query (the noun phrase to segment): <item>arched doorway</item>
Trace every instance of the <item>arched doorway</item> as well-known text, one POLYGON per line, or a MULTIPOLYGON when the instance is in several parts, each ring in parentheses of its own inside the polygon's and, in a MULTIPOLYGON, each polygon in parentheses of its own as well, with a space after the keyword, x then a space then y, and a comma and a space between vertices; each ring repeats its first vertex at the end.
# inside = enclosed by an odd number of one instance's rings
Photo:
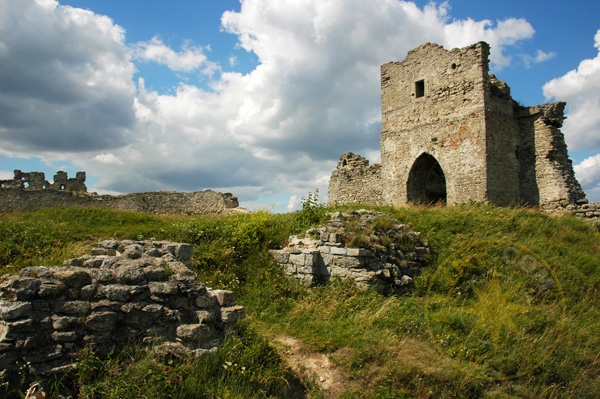
POLYGON ((407 194, 409 202, 431 204, 441 202, 446 204, 446 181, 444 173, 438 161, 431 154, 423 153, 415 161, 410 171, 407 186, 407 194))

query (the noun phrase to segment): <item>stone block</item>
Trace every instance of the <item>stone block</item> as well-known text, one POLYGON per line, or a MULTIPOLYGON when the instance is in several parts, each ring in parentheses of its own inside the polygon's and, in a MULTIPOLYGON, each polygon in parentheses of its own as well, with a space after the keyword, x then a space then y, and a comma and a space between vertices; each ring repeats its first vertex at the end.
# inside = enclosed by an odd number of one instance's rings
POLYGON ((244 306, 233 306, 231 307, 224 307, 220 309, 220 318, 223 323, 235 323, 240 320, 246 318, 244 306))
POLYGON ((206 293, 206 294, 199 296, 195 299, 195 305, 200 308, 206 309, 211 308, 217 305, 218 303, 217 297, 209 292, 206 293))
POLYGON ((109 299, 103 299, 96 302, 94 302, 90 303, 90 309, 93 311, 119 311, 120 309, 123 304, 122 302, 107 300, 109 299))
POLYGON ((90 252, 91 256, 107 255, 107 249, 103 248, 93 248, 90 252))
POLYGON ((193 249, 192 245, 188 244, 179 244, 175 249, 175 254, 174 254, 180 261, 185 262, 189 261, 191 258, 193 253, 193 249))
POLYGON ((96 258, 89 259, 84 261, 82 265, 83 267, 90 268, 98 268, 102 266, 106 258, 102 257, 94 257, 96 258))
POLYGON ((111 284, 104 286, 99 286, 97 291, 99 297, 103 297, 112 301, 116 301, 125 302, 129 300, 131 295, 130 294, 130 287, 120 284, 111 284))
POLYGON ((142 248, 141 246, 136 244, 132 244, 125 247, 125 248, 122 255, 123 256, 129 259, 138 259, 142 257, 143 251, 142 253, 142 248))
POLYGON ((176 334, 179 339, 183 341, 197 341, 208 337, 211 335, 211 331, 209 327, 205 325, 199 324, 185 324, 177 327, 176 334))
POLYGON ((78 335, 77 333, 73 331, 68 331, 64 332, 54 331, 56 332, 52 333, 50 337, 56 342, 73 342, 77 340, 78 339, 78 335))
POLYGON ((328 242, 333 243, 340 243, 342 242, 342 238, 341 234, 337 233, 330 233, 327 239, 328 242))
POLYGON ((94 284, 90 284, 85 286, 81 288, 80 293, 80 298, 84 300, 89 301, 93 299, 97 291, 98 285, 94 284))
POLYGON ((349 274, 350 273, 348 269, 347 268, 343 268, 336 266, 332 266, 330 269, 330 274, 333 278, 334 277, 346 278, 349 274))
POLYGON ((5 320, 15 320, 29 315, 32 309, 32 305, 31 302, 14 302, 0 301, 0 316, 5 320))
POLYGON ((54 330, 61 331, 73 328, 80 322, 80 318, 71 316, 62 316, 52 315, 51 317, 52 323, 52 327, 54 330))
POLYGON ((313 267, 317 265, 320 257, 320 253, 317 251, 312 251, 312 252, 305 254, 305 266, 308 266, 313 267))
POLYGON ((130 285, 142 284, 146 282, 145 275, 142 268, 141 268, 136 265, 131 265, 127 264, 117 267, 114 271, 114 275, 118 282, 123 284, 130 285))
POLYGON ((143 268, 143 271, 148 282, 149 281, 165 281, 167 278, 167 273, 164 266, 151 265, 143 268))
POLYGON ((93 331, 109 331, 113 329, 117 321, 118 317, 117 312, 106 311, 101 312, 94 312, 87 317, 85 321, 85 326, 89 329, 93 331))
POLYGON ((73 268, 57 268, 52 271, 52 278, 59 280, 63 283, 68 287, 75 287, 73 286, 81 287, 92 283, 90 274, 85 269, 72 267, 73 268))
POLYGON ((120 244, 119 241, 113 240, 105 240, 99 242, 99 247, 107 249, 117 250, 118 249, 120 244))
POLYGON ((331 251, 331 247, 326 245, 322 246, 320 246, 318 247, 318 251, 322 254, 329 254, 331 251))
POLYGON ((305 265, 306 261, 306 256, 307 255, 299 253, 301 254, 290 254, 290 258, 289 259, 290 263, 297 265, 305 265))
POLYGON ((369 256, 371 252, 366 249, 362 248, 346 248, 346 254, 347 256, 358 257, 362 257, 369 256))
POLYGON ((178 287, 177 283, 173 282, 151 282, 147 285, 152 295, 174 295, 178 294, 178 287))
POLYGON ((198 322, 199 324, 208 323, 215 321, 216 317, 216 311, 202 310, 198 311, 196 311, 197 319, 198 317, 198 322))
POLYGON ((83 315, 87 314, 90 309, 90 305, 88 301, 69 301, 63 302, 57 305, 56 311, 60 313, 64 313, 68 315, 83 315))
POLYGON ((218 302, 220 305, 225 307, 232 306, 235 304, 235 294, 233 291, 223 290, 212 290, 211 293, 216 297, 218 302))
POLYGON ((330 254, 323 253, 322 255, 321 253, 321 259, 326 268, 332 265, 334 261, 334 256, 330 254))
POLYGON ((284 264, 288 263, 290 255, 289 252, 285 252, 281 250, 269 250, 270 255, 274 258, 275 262, 280 264, 284 264))
POLYGON ((65 285, 60 282, 43 282, 40 286, 38 290, 37 294, 39 298, 48 299, 55 298, 59 296, 63 293, 65 289, 65 285))
POLYGON ((173 273, 169 278, 170 280, 180 282, 188 283, 192 283, 196 282, 197 277, 195 273, 180 262, 169 262, 166 269, 173 273))
POLYGON ((346 254, 346 248, 340 247, 331 247, 330 253, 333 255, 338 255, 345 256, 346 254))
POLYGON ((33 319, 21 319, 23 320, 18 320, 7 323, 6 322, 6 326, 11 335, 17 333, 21 334, 34 332, 33 325, 33 319))
POLYGON ((359 258, 353 257, 342 256, 338 256, 334 258, 334 264, 339 267, 348 269, 359 268, 363 267, 363 266, 359 258))

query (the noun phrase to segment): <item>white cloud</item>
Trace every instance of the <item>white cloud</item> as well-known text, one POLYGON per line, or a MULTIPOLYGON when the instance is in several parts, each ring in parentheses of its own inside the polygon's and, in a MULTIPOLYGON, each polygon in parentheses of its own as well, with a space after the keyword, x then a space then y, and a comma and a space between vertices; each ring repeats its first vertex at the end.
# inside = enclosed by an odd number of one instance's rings
MULTIPOLYGON (((568 118, 565 122, 563 130, 570 150, 575 151, 584 149, 593 151, 600 149, 600 53, 594 58, 581 61, 577 69, 569 71, 564 75, 547 82, 543 87, 544 96, 548 99, 555 98, 567 102, 567 114, 568 118)), ((595 47, 600 50, 600 29, 595 36, 595 47)))
POLYGON ((519 41, 531 38, 535 32, 532 26, 524 19, 509 18, 496 23, 495 28, 493 22, 489 20, 476 21, 470 19, 454 21, 444 27, 445 42, 451 47, 463 47, 479 41, 487 41, 491 48, 490 60, 494 69, 499 70, 511 64, 511 57, 504 53, 505 48, 519 41))
POLYGON ((136 121, 133 109, 133 98, 136 89, 131 79, 135 69, 123 44, 125 32, 107 17, 96 15, 89 11, 59 5, 56 1, 12 0, 0 0, 0 108, 0 136, 5 151, 13 153, 60 153, 120 147, 125 143, 136 121))
POLYGON ((111 153, 105 153, 97 155, 92 159, 95 161, 104 164, 122 165, 125 163, 124 162, 111 153))
POLYGON ((187 42, 183 45, 182 51, 177 52, 164 44, 159 38, 155 36, 149 41, 136 43, 132 48, 133 58, 143 61, 152 61, 166 66, 174 71, 183 72, 189 72, 203 67, 206 74, 211 75, 217 68, 216 64, 208 60, 201 47, 194 46, 187 42))
POLYGON ((295 195, 290 197, 287 207, 288 212, 292 212, 300 209, 301 201, 298 197, 299 196, 295 195))
POLYGON ((0 180, 10 180, 14 178, 14 173, 15 172, 11 171, 0 170, 0 180))
POLYGON ((526 54, 521 55, 522 60, 525 65, 526 69, 530 69, 532 65, 550 60, 556 56, 556 52, 545 52, 538 49, 535 56, 530 55, 526 54))
POLYGON ((574 166, 574 170, 578 180, 586 193, 589 200, 595 201, 600 200, 600 154, 595 155, 585 159, 580 163, 574 166))
POLYGON ((95 189, 106 191, 195 190, 210 188, 233 192, 244 201, 284 192, 304 194, 318 188, 325 198, 328 179, 341 153, 348 151, 377 155, 379 147, 380 113, 379 67, 384 62, 403 59, 409 50, 425 42, 436 42, 450 48, 486 39, 492 46, 492 61, 498 68, 509 64, 508 47, 533 35, 533 28, 525 20, 509 19, 500 22, 463 20, 449 22, 447 5, 429 5, 421 9, 411 2, 392 0, 333 0, 326 2, 318 0, 244 0, 240 12, 225 12, 222 17, 223 29, 239 37, 239 46, 256 54, 259 66, 247 74, 224 72, 211 80, 209 90, 182 83, 171 94, 162 94, 146 89, 143 78, 133 83, 134 60, 158 62, 178 71, 201 71, 205 73, 220 67, 208 60, 202 49, 188 42, 179 52, 171 49, 156 37, 128 48, 124 30, 106 17, 53 3, 44 7, 32 0, 0 0, 0 121, 0 138, 14 154, 68 159, 87 170, 88 174, 102 177, 95 189))
POLYGON ((230 55, 229 60, 228 58, 229 64, 230 68, 231 67, 235 66, 238 62, 237 57, 233 55, 230 55))

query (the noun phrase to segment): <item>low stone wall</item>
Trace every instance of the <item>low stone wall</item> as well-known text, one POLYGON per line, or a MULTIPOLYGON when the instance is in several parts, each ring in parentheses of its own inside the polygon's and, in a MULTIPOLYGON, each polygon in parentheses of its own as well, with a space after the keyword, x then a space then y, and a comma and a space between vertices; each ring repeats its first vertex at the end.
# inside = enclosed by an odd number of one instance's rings
POLYGON ((197 192, 152 192, 127 194, 115 196, 73 191, 41 190, 26 190, 11 188, 0 189, 0 213, 27 212, 41 209, 61 206, 70 207, 89 207, 142 212, 156 214, 220 214, 234 211, 239 208, 238 198, 229 193, 222 193, 209 190, 197 192))
POLYGON ((600 221, 600 202, 592 202, 594 203, 589 203, 576 206, 572 206, 565 208, 574 215, 580 217, 590 220, 595 221, 600 221))
POLYGON ((234 293, 230 291, 212 290, 197 281, 197 275, 183 264, 191 258, 192 248, 189 244, 127 240, 123 241, 104 241, 88 256, 68 260, 63 267, 29 267, 22 270, 19 276, 3 276, 0 282, 0 368, 0 377, 6 381, 31 380, 73 368, 73 355, 86 345, 91 345, 101 354, 135 340, 154 344, 161 343, 161 351, 200 354, 217 347, 222 341, 226 329, 245 316, 243 307, 235 305, 234 293))
POLYGON ((428 243, 423 240, 420 233, 412 231, 409 226, 400 223, 384 214, 374 211, 360 210, 342 213, 336 212, 330 215, 331 219, 327 226, 309 230, 304 237, 291 236, 287 246, 282 249, 269 251, 276 261, 288 276, 312 286, 326 282, 332 278, 353 279, 361 288, 376 287, 382 292, 386 293, 406 289, 410 284, 414 276, 418 274, 425 265, 431 252, 428 243), (355 241, 359 247, 350 247, 345 243, 355 241), (353 225, 352 232, 349 232, 348 225, 353 225))

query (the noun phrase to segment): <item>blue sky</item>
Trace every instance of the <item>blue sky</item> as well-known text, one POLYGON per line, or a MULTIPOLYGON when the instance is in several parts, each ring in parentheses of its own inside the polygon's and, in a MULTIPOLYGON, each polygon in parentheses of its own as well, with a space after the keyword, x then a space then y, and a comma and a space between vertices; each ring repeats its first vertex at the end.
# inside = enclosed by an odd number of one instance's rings
POLYGON ((192 191, 210 189, 235 193, 245 207, 267 207, 281 212, 298 206, 299 199, 318 188, 322 199, 326 198, 328 179, 341 153, 351 151, 364 155, 373 162, 379 162, 379 64, 402 59, 409 50, 428 40, 452 49, 483 40, 492 46, 490 71, 509 84, 514 98, 527 106, 557 100, 568 101, 567 120, 563 128, 577 175, 590 200, 600 200, 600 2, 589 0, 556 1, 540 0, 488 2, 467 0, 441 2, 382 0, 244 0, 195 1, 124 0, 0 0, 0 126, 0 178, 11 178, 13 169, 45 172, 48 180, 58 170, 66 170, 71 177, 79 170, 87 170, 89 190, 104 193, 164 190, 192 191))

